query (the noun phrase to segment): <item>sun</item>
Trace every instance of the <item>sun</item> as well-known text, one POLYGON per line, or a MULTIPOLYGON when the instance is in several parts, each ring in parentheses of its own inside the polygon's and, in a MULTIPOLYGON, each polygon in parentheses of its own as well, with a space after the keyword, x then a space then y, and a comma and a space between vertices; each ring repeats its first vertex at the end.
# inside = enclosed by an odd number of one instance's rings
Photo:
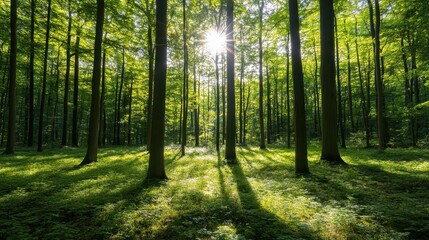
POLYGON ((226 37, 224 34, 213 29, 211 29, 206 32, 206 38, 205 43, 206 41, 206 46, 207 50, 209 50, 212 55, 216 55, 217 54, 225 51, 226 47, 226 37))

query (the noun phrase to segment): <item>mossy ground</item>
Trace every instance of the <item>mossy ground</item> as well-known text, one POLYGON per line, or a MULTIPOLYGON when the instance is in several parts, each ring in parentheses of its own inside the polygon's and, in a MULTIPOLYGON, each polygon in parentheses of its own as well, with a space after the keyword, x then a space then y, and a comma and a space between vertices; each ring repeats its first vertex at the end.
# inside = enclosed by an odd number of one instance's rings
POLYGON ((99 152, 99 162, 83 167, 77 167, 84 155, 85 149, 66 148, 46 150, 42 155, 29 149, 19 148, 16 156, 0 156, 0 239, 11 239, 425 239, 429 239, 429 150, 391 149, 381 152, 376 150, 350 149, 340 151, 349 166, 332 166, 319 162, 319 147, 310 147, 309 154, 311 175, 298 177, 294 173, 293 151, 279 146, 270 146, 268 150, 260 150, 255 147, 237 147, 238 164, 230 166, 211 148, 189 148, 185 157, 180 158, 179 150, 173 147, 166 150, 166 171, 170 180, 158 183, 145 181, 148 153, 137 147, 103 148, 99 152))

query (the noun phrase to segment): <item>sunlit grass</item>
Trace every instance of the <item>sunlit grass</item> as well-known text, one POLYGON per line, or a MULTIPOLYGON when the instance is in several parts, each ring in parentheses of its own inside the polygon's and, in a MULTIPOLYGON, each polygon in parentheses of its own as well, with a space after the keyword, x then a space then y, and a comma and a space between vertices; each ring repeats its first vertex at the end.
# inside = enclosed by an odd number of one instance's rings
POLYGON ((41 238, 46 239, 256 239, 391 239, 424 238, 429 232, 429 190, 429 151, 417 150, 389 149, 382 153, 375 150, 349 149, 341 151, 348 166, 332 166, 318 162, 319 152, 318 146, 310 147, 309 152, 311 175, 303 177, 294 175, 293 150, 273 146, 266 151, 255 147, 237 147, 238 164, 230 166, 212 148, 188 148, 186 157, 180 157, 178 148, 170 147, 166 150, 166 170, 170 180, 157 183, 145 181, 148 154, 139 148, 129 147, 100 149, 99 162, 82 168, 78 166, 84 155, 84 149, 67 148, 46 150, 42 155, 20 148, 16 157, 0 156, 0 238, 23 239, 41 238))

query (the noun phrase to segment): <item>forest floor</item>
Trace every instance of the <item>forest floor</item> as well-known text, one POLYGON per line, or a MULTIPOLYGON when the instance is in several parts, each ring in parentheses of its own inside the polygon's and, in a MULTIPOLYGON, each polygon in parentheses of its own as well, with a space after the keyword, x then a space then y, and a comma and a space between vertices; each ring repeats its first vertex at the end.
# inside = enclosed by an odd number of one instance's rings
POLYGON ((211 148, 188 148, 186 157, 180 157, 179 148, 171 147, 166 150, 166 171, 170 180, 156 183, 145 181, 148 153, 137 147, 102 148, 99 152, 99 162, 85 167, 77 167, 86 152, 84 148, 46 149, 41 156, 31 149, 19 148, 16 156, 0 156, 0 239, 219 239, 429 239, 429 151, 414 149, 389 149, 383 152, 372 149, 354 149, 340 150, 348 166, 332 166, 319 162, 319 146, 310 146, 309 155, 311 175, 298 177, 294 173, 294 151, 281 146, 270 146, 267 151, 254 147, 237 147, 238 164, 230 166, 211 148))

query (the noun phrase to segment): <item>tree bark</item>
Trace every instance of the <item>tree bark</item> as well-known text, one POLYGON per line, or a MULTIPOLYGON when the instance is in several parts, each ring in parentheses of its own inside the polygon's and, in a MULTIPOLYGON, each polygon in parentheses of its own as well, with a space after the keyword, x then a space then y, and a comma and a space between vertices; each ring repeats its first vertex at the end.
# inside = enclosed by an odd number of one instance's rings
POLYGON ((30 41, 30 54, 29 79, 29 114, 28 129, 27 144, 28 148, 33 146, 34 138, 34 69, 35 47, 34 33, 35 29, 35 0, 31 0, 31 18, 30 41))
POLYGON ((86 156, 80 164, 81 165, 85 165, 97 161, 98 139, 99 130, 100 100, 100 87, 102 52, 103 29, 104 17, 104 0, 97 0, 97 11, 96 28, 96 32, 94 50, 94 60, 92 78, 92 87, 91 106, 89 127, 88 136, 88 144, 86 156))
POLYGON ((337 135, 337 108, 336 97, 335 74, 335 55, 334 32, 334 17, 333 0, 320 0, 320 28, 321 32, 320 36, 321 42, 321 79, 322 101, 322 147, 321 160, 336 164, 343 164, 345 163, 340 156, 337 143, 338 136, 337 135))
POLYGON ((102 64, 101 83, 101 88, 100 107, 100 116, 99 141, 99 147, 101 147, 105 145, 105 130, 106 126, 105 121, 105 102, 106 82, 106 78, 105 74, 106 68, 106 50, 103 51, 102 64))
POLYGON ((51 8, 51 0, 48 0, 47 21, 46 29, 45 42, 44 63, 42 85, 41 102, 39 119, 38 140, 38 146, 37 151, 40 152, 44 149, 42 147, 43 143, 43 118, 45 105, 46 91, 47 66, 48 53, 49 47, 50 26, 51 8))
POLYGON ((79 31, 77 37, 76 35, 75 52, 75 62, 74 71, 73 92, 73 97, 72 128, 72 146, 74 147, 78 147, 78 121, 79 91, 79 70, 80 66, 79 65, 80 40, 79 31))
POLYGON ((259 0, 259 34, 258 38, 259 48, 259 114, 260 136, 260 149, 266 149, 265 140, 264 115, 263 98, 263 58, 262 37, 262 29, 263 23, 262 21, 264 5, 264 0, 259 0))
POLYGON ((67 145, 67 141, 68 115, 68 100, 70 84, 70 72, 71 62, 70 64, 71 58, 71 35, 72 21, 71 4, 71 0, 68 0, 68 24, 67 37, 66 58, 66 65, 65 82, 64 89, 63 110, 63 119, 62 138, 61 145, 63 146, 67 145))
POLYGON ((188 84, 189 74, 188 67, 189 69, 188 62, 189 57, 188 55, 187 34, 187 30, 186 7, 186 0, 183 0, 182 4, 183 18, 183 51, 184 55, 183 78, 183 89, 182 93, 183 99, 183 116, 181 132, 182 137, 181 138, 181 156, 185 156, 185 150, 187 139, 187 125, 188 103, 188 84))
POLYGON ((16 63, 17 47, 17 0, 10 0, 10 33, 11 31, 10 40, 9 71, 8 102, 8 109, 9 113, 8 122, 7 141, 6 148, 4 154, 15 154, 16 130, 16 69, 17 61, 16 63))
POLYGON ((226 46, 227 48, 227 124, 225 154, 225 159, 230 163, 237 163, 236 154, 235 142, 236 134, 236 127, 235 104, 235 86, 234 82, 235 78, 235 68, 234 70, 235 62, 235 47, 233 34, 234 30, 234 4, 233 0, 227 0, 227 32, 226 36, 227 40, 226 46))
POLYGON ((286 44, 286 96, 287 116, 287 147, 291 149, 291 123, 290 94, 290 53, 289 46, 290 38, 290 34, 288 34, 286 44))
POLYGON ((294 95, 294 107, 295 129, 295 172, 298 174, 304 174, 309 173, 307 154, 306 124, 304 92, 304 85, 303 80, 300 39, 298 5, 297 0, 289 0, 289 18, 292 53, 292 68, 294 95))
POLYGON ((167 61, 167 0, 156 0, 156 45, 155 68, 155 75, 156 81, 154 81, 154 90, 153 115, 152 128, 150 153, 147 177, 149 179, 168 179, 165 172, 164 159, 165 115, 165 103, 166 83, 167 61))

